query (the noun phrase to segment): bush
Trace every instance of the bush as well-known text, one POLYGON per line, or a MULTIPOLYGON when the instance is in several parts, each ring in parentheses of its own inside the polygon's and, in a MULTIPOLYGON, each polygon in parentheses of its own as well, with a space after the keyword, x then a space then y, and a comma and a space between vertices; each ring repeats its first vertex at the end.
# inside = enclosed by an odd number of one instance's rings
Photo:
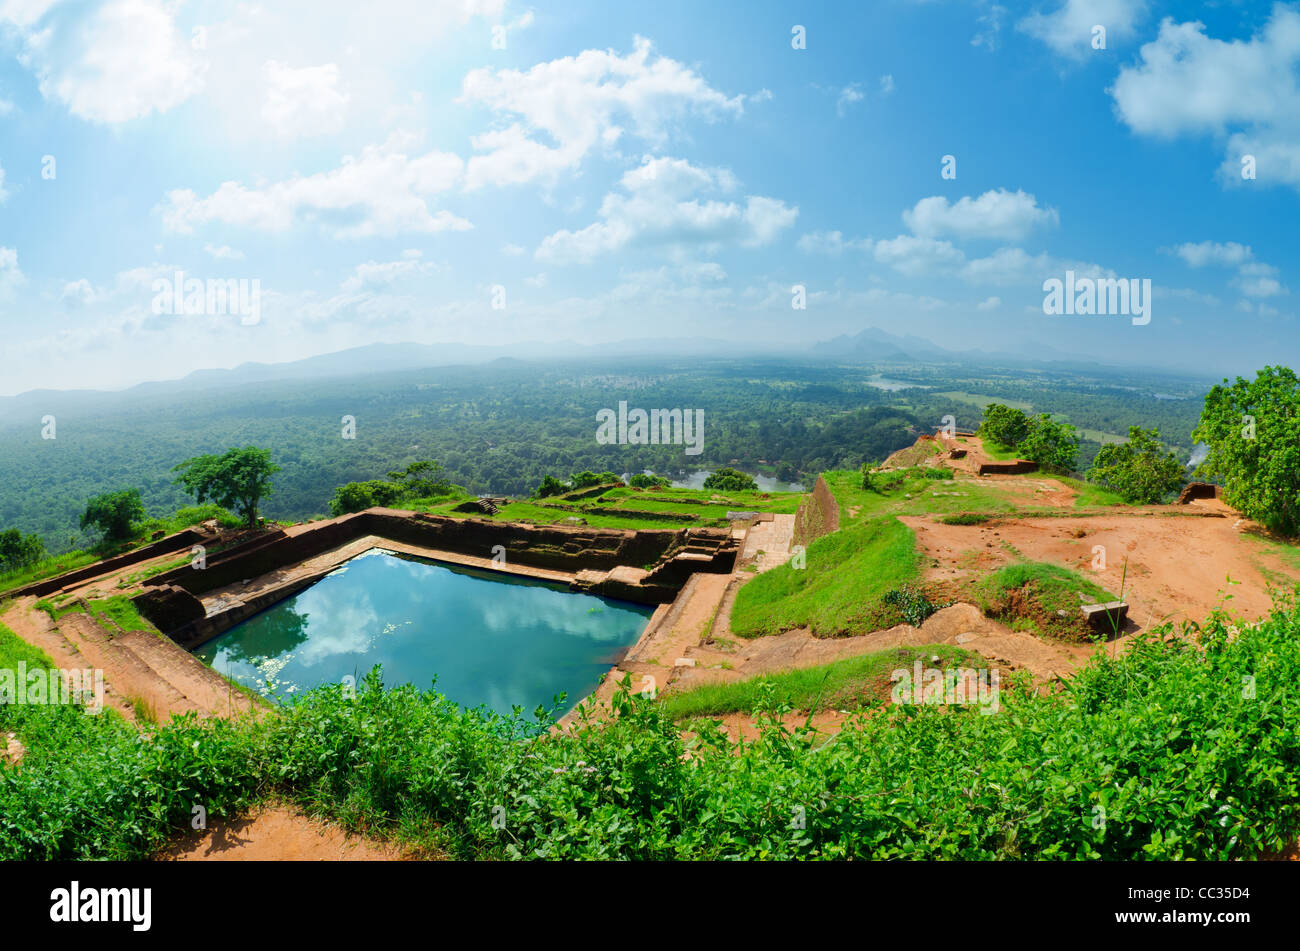
POLYGON ((950 606, 951 602, 936 604, 930 600, 920 588, 912 584, 905 584, 886 593, 883 599, 885 603, 897 607, 908 624, 918 627, 929 617, 942 608, 950 606))
POLYGON ((750 476, 731 467, 722 467, 708 476, 703 483, 703 489, 717 491, 755 491, 758 487, 756 481, 750 476))
POLYGON ((397 483, 378 480, 348 483, 336 489, 335 495, 329 504, 331 515, 335 517, 350 513, 358 512, 374 506, 392 506, 407 496, 405 487, 397 483))

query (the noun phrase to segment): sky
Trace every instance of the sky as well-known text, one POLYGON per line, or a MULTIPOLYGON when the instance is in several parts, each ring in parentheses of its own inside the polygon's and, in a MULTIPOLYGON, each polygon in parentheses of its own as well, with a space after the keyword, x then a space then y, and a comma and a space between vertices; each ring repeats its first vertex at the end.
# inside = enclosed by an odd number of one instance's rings
POLYGON ((1300 3, 1126 0, 792 2, 423 0, 226 2, 0 0, 0 396, 38 388, 113 388, 251 361, 280 362, 377 342, 460 343, 701 337, 794 349, 868 327, 922 336, 951 349, 1023 350, 1229 375, 1296 358, 1300 201, 1300 3), (1145 314, 1044 313, 1049 283, 1070 273, 1083 280, 1121 279, 1151 294, 1145 314))

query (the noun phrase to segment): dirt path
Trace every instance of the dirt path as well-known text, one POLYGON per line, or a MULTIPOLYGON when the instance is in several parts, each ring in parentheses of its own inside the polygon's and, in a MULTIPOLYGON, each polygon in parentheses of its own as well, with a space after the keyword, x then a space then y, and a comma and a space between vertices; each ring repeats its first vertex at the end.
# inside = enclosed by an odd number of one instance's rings
POLYGON ((1252 524, 1237 518, 1201 517, 1185 514, 1187 507, 1176 507, 1182 511, 1175 515, 1160 515, 1158 507, 1135 514, 1050 518, 1009 518, 974 526, 947 525, 924 516, 901 518, 916 534, 918 545, 929 563, 925 576, 932 581, 964 581, 982 572, 1023 559, 1056 563, 1091 578, 1112 593, 1120 594, 1130 603, 1130 618, 1142 629, 1165 621, 1202 620, 1230 594, 1229 610, 1250 620, 1264 616, 1272 607, 1268 574, 1300 580, 1300 572, 1282 561, 1261 542, 1243 532, 1252 524))
POLYGON ((338 827, 323 821, 312 819, 291 808, 274 804, 261 809, 248 816, 232 821, 213 821, 211 829, 190 832, 155 857, 160 861, 385 861, 405 859, 411 857, 396 845, 350 834, 338 827))

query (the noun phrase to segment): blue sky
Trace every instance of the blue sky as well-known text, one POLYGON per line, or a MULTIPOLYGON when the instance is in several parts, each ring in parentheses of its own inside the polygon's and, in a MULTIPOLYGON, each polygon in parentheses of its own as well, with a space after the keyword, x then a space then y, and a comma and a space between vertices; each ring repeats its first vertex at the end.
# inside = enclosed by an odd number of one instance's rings
POLYGON ((247 362, 289 360, 373 342, 480 342, 694 336, 794 345, 873 327, 925 336, 949 348, 1046 348, 1102 359, 1230 373, 1295 359, 1300 193, 1300 5, 1238 2, 895 0, 855 3, 516 3, 511 0, 389 0, 370 4, 0 0, 0 325, 5 343, 0 395, 36 388, 111 387, 247 362), (1045 316, 1043 282, 1066 274, 1152 281, 1151 323, 1139 327, 1123 316, 1045 316), (180 272, 192 279, 258 281, 258 322, 227 313, 174 314, 159 306, 154 282, 180 272), (806 287, 807 309, 791 309, 793 286, 806 287), (940 175, 945 154, 956 158, 956 178, 940 175), (1254 156, 1255 178, 1242 178, 1242 156, 1254 156))

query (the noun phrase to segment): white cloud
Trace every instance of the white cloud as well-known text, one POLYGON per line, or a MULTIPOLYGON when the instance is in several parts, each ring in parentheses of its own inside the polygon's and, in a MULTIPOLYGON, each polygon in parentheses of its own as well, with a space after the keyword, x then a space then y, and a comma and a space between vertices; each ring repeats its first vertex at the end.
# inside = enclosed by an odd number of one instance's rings
POLYGON ((988 10, 977 17, 977 21, 981 24, 980 30, 971 39, 971 46, 982 47, 994 52, 999 46, 999 37, 1003 19, 1008 12, 1006 8, 994 3, 989 6, 988 10))
POLYGON ((751 247, 770 243, 780 232, 792 224, 799 209, 785 205, 782 201, 762 196, 747 196, 743 203, 691 197, 701 192, 732 192, 738 185, 729 170, 698 168, 683 160, 670 158, 646 159, 642 165, 625 173, 620 183, 626 194, 612 193, 605 196, 600 211, 600 220, 576 232, 563 229, 545 238, 535 254, 538 260, 565 263, 583 262, 629 246, 738 245, 751 247))
POLYGON ((0 167, 0 203, 2 203, 8 198, 8 193, 4 186, 5 174, 3 167, 0 167))
POLYGON ((689 68, 670 58, 653 54, 651 41, 637 36, 632 52, 623 57, 611 50, 593 50, 535 65, 527 71, 476 69, 464 77, 460 102, 488 107, 508 124, 472 139, 473 146, 480 154, 469 158, 465 177, 469 188, 555 180, 560 173, 573 169, 597 146, 612 148, 629 133, 653 145, 664 143, 675 126, 691 114, 710 120, 742 114, 744 96, 726 97, 689 68))
POLYGON ((340 285, 344 291, 355 292, 369 288, 386 287, 404 279, 434 270, 434 265, 423 261, 421 251, 412 249, 404 252, 401 259, 387 262, 368 261, 357 266, 354 273, 340 285))
POLYGON ((382 145, 367 147, 359 157, 347 156, 337 169, 255 188, 228 180, 205 199, 188 189, 170 191, 160 209, 167 229, 184 234, 213 221, 270 231, 283 231, 300 222, 315 222, 335 237, 346 238, 470 229, 470 223, 444 209, 435 211, 428 206, 432 198, 451 189, 460 180, 463 163, 455 154, 433 151, 412 157, 403 148, 414 143, 408 137, 394 136, 382 145))
POLYGON ((111 0, 88 10, 81 4, 7 3, 0 9, 0 18, 13 24, 22 40, 21 62, 36 74, 43 97, 64 103, 74 116, 100 123, 119 123, 172 109, 201 90, 206 64, 176 28, 174 4, 156 0, 111 0))
POLYGON ((838 256, 847 250, 871 251, 874 243, 870 238, 856 239, 845 239, 841 232, 837 230, 828 232, 819 231, 803 234, 797 243, 799 250, 808 253, 838 256))
POLYGON ((902 214, 904 222, 916 234, 923 237, 936 237, 947 234, 963 238, 991 238, 1015 240, 1025 237, 1034 227, 1059 224, 1059 215, 1055 209, 1039 207, 1034 196, 1019 190, 1013 193, 1000 189, 986 192, 977 198, 966 196, 950 205, 947 198, 940 196, 924 198, 902 214))
POLYGON ((1229 283, 1248 297, 1261 298, 1290 293, 1277 278, 1278 269, 1272 265, 1256 260, 1251 247, 1234 242, 1223 242, 1204 241, 1199 243, 1184 243, 1172 249, 1173 253, 1180 257, 1191 267, 1198 268, 1213 265, 1237 268, 1237 274, 1229 283))
POLYGON ((347 92, 341 88, 339 68, 333 63, 309 67, 295 68, 271 59, 264 66, 267 87, 266 98, 261 111, 262 118, 281 136, 316 135, 336 132, 342 127, 349 99, 347 92))
POLYGON ((1300 190, 1300 10, 1277 4, 1266 27, 1248 40, 1220 40, 1209 37, 1202 22, 1177 23, 1170 18, 1163 21, 1156 39, 1140 48, 1141 63, 1123 68, 1110 89, 1119 117, 1137 133, 1167 138, 1189 133, 1227 137, 1221 173, 1226 181, 1241 183, 1242 157, 1248 154, 1255 156, 1257 180, 1287 183, 1300 190))
POLYGON ((889 95, 894 91, 895 83, 892 74, 885 74, 880 77, 879 83, 882 95, 889 95))
POLYGON ((1236 266, 1250 260, 1254 254, 1250 247, 1234 242, 1219 243, 1210 241, 1197 243, 1185 243, 1174 248, 1174 252, 1193 268, 1199 268, 1211 263, 1215 264, 1236 266))
POLYGON ((1135 36, 1137 21, 1146 13, 1146 0, 1066 0, 1062 5, 1050 13, 1036 12, 1017 22, 1017 29, 1044 42, 1058 54, 1077 60, 1095 52, 1092 46, 1094 25, 1105 27, 1107 50, 1135 36))
POLYGON ((990 296, 975 306, 978 311, 985 312, 999 308, 1002 304, 1001 298, 994 296, 990 296))
POLYGON ((15 289, 27 282, 26 278, 19 267, 16 249, 0 246, 0 301, 6 301, 11 298, 15 289))
POLYGON ((210 243, 204 245, 204 251, 217 260, 243 260, 245 256, 243 252, 226 245, 217 246, 210 243))
POLYGON ((840 89, 836 105, 837 115, 844 116, 849 106, 864 99, 866 95, 862 92, 860 83, 852 83, 840 89))
POLYGON ((948 241, 912 235, 901 235, 895 238, 878 241, 874 247, 874 259, 906 275, 913 276, 951 271, 964 261, 965 255, 948 241))

